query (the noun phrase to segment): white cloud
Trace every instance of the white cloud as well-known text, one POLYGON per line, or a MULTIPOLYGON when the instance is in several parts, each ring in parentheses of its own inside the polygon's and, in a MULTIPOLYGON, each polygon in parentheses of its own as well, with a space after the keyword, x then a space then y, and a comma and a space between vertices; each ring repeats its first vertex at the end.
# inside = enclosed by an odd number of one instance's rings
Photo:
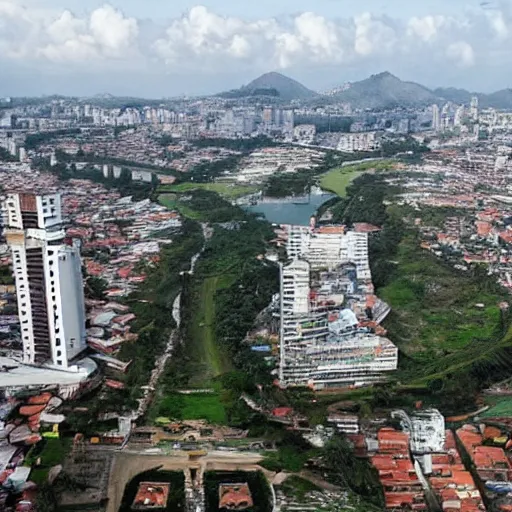
POLYGON ((413 17, 408 21, 407 28, 407 35, 411 37, 416 37, 426 43, 433 42, 437 37, 440 30, 446 22, 446 18, 443 16, 436 16, 428 15, 421 18, 417 17, 413 17))
POLYGON ((473 66, 475 62, 475 58, 473 49, 471 45, 465 41, 458 41, 451 44, 447 47, 446 53, 448 57, 454 61, 458 66, 463 67, 469 67, 473 66))
POLYGON ((240 70, 254 74, 272 69, 307 68, 348 65, 352 70, 359 66, 377 72, 397 64, 402 70, 417 69, 417 61, 435 66, 441 72, 453 69, 453 63, 468 69, 476 63, 496 66, 508 64, 512 58, 512 11, 503 6, 485 12, 467 11, 456 17, 438 13, 412 17, 408 20, 379 16, 366 12, 352 18, 330 18, 310 11, 280 18, 263 17, 256 19, 222 15, 203 6, 195 6, 182 16, 167 22, 165 26, 127 16, 107 3, 80 16, 68 10, 54 11, 24 6, 22 0, 0 0, 0 59, 24 62, 42 68, 51 62, 65 70, 74 68, 71 64, 87 65, 88 69, 110 69, 113 62, 129 71, 145 64, 170 72, 182 72, 197 75, 209 72, 218 74, 240 70))
POLYGON ((373 17, 371 13, 367 12, 359 16, 355 17, 354 21, 355 27, 355 37, 354 48, 357 55, 363 56, 369 56, 378 53, 386 53, 394 49, 397 42, 396 35, 394 29, 384 21, 373 17))
POLYGON ((110 58, 120 59, 132 55, 136 47, 138 32, 138 23, 136 19, 125 17, 121 12, 106 4, 94 10, 86 18, 78 18, 67 9, 56 15, 52 12, 26 8, 14 0, 0 0, 0 50, 10 58, 27 59, 42 57, 54 62, 74 62, 79 63, 86 59, 104 60, 110 58))

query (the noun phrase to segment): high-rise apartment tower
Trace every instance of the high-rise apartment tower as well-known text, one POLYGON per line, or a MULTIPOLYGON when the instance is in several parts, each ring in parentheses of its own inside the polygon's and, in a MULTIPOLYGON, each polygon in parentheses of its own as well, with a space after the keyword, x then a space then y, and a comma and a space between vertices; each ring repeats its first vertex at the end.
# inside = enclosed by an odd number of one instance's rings
POLYGON ((26 364, 47 365, 66 370, 73 366, 73 361, 86 347, 85 313, 80 254, 76 248, 66 244, 61 211, 61 198, 59 194, 45 195, 37 195, 29 193, 9 194, 3 201, 3 210, 5 234, 12 253, 23 347, 23 359, 26 364))

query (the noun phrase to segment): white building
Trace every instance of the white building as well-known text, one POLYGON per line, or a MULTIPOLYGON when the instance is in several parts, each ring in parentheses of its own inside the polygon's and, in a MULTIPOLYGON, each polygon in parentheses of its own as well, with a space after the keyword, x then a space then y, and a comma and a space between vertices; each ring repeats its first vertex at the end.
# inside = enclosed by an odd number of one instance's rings
POLYGON ((61 199, 59 194, 39 196, 24 193, 8 195, 3 202, 3 209, 6 240, 12 251, 23 347, 23 363, 28 364, 48 365, 65 370, 76 371, 73 361, 86 347, 85 312, 80 256, 77 249, 64 243, 64 232, 62 228, 61 199))
POLYGON ((415 412, 409 415, 405 411, 401 410, 393 411, 392 417, 400 420, 403 431, 409 434, 411 451, 415 454, 420 455, 434 453, 441 453, 444 451, 445 439, 445 421, 443 415, 436 409, 428 409, 415 412))
POLYGON ((339 151, 349 152, 370 151, 378 150, 380 147, 380 142, 377 138, 377 132, 362 132, 360 133, 349 133, 341 135, 336 149, 339 151))
POLYGON ((279 379, 284 386, 311 386, 317 389, 336 387, 361 386, 385 381, 387 373, 396 370, 398 361, 398 348, 387 338, 376 335, 370 330, 360 326, 360 321, 368 318, 366 313, 368 296, 373 294, 368 255, 368 237, 366 233, 345 232, 344 226, 328 226, 316 228, 312 222, 310 227, 288 225, 283 227, 287 236, 287 254, 293 260, 288 266, 281 266, 280 344, 279 379))
POLYGON ((470 115, 473 121, 478 121, 479 113, 479 101, 477 96, 473 96, 471 99, 470 108, 470 115))
POLYGON ((437 104, 433 104, 432 107, 432 128, 435 132, 440 131, 441 125, 441 115, 439 106, 437 104))
POLYGON ((455 112, 454 123, 454 127, 459 127, 461 126, 464 119, 465 113, 465 109, 464 105, 458 106, 455 112))

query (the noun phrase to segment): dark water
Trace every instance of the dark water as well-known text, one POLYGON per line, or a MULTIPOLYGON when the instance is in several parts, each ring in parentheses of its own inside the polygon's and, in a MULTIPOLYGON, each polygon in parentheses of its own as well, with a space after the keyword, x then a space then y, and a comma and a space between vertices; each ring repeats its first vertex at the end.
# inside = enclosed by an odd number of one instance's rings
POLYGON ((262 203, 255 206, 246 206, 247 210, 254 213, 263 214, 269 222, 277 224, 285 224, 308 225, 311 217, 321 205, 330 199, 335 196, 328 194, 321 195, 312 195, 308 204, 295 204, 291 202, 282 202, 262 203))

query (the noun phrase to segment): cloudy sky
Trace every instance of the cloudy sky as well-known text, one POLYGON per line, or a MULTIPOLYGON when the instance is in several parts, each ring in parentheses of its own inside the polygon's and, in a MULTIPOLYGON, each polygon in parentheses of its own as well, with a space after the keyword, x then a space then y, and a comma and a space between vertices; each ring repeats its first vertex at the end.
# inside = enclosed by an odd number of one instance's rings
POLYGON ((206 0, 196 4, 193 0, 111 0, 107 3, 96 0, 0 0, 0 96, 36 95, 56 93, 85 95, 105 93, 154 97, 211 93, 240 86, 266 71, 279 71, 299 80, 312 89, 321 90, 387 70, 404 79, 417 81, 429 86, 455 86, 486 92, 512 86, 512 1, 430 0, 206 0))

